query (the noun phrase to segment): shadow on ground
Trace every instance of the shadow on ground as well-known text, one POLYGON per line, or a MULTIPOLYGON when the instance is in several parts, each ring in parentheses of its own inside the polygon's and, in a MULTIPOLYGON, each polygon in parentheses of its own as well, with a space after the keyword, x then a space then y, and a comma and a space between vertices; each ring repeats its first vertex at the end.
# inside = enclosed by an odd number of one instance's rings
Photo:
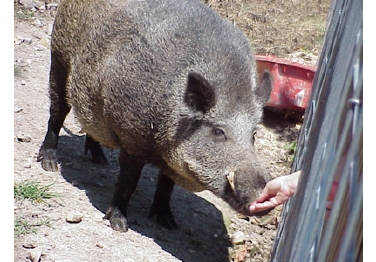
MULTIPOLYGON (((182 261, 193 262, 203 261, 208 262, 229 261, 228 254, 228 248, 231 244, 228 237, 222 213, 210 202, 194 194, 185 191, 176 186, 173 192, 171 203, 171 207, 175 215, 175 219, 180 229, 175 230, 167 230, 158 225, 155 218, 148 218, 149 209, 152 203, 157 181, 157 169, 147 164, 143 170, 138 186, 130 201, 130 205, 128 209, 128 220, 130 229, 152 239, 164 250, 182 261)), ((85 136, 69 135, 59 137, 58 157, 61 173, 66 181, 75 185, 80 189, 85 191, 92 205, 104 215, 110 203, 119 170, 117 160, 118 152, 103 148, 109 161, 109 166, 101 166, 91 162, 90 157, 83 154, 84 148, 85 136)))

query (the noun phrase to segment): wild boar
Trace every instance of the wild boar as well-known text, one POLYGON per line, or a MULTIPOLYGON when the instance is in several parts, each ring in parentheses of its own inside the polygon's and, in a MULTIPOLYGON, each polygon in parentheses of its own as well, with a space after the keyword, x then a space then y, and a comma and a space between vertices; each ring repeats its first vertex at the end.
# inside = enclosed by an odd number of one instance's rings
POLYGON ((237 211, 250 216, 248 205, 256 199, 270 177, 258 163, 254 143, 256 128, 262 116, 262 108, 269 98, 273 81, 269 72, 265 72, 259 84, 254 56, 249 41, 242 32, 207 6, 195 0, 62 0, 55 18, 51 42, 50 95, 50 115, 47 132, 39 152, 38 159, 46 171, 57 171, 57 151, 59 132, 72 106, 76 117, 86 134, 85 152, 90 151, 94 162, 101 163, 108 162, 100 146, 119 149, 120 172, 111 204, 105 216, 115 230, 127 231, 127 209, 130 198, 136 187, 143 167, 147 162, 159 168, 160 172, 150 216, 156 215, 158 223, 170 229, 177 228, 170 206, 170 198, 175 183, 189 191, 209 190, 226 201, 237 211))

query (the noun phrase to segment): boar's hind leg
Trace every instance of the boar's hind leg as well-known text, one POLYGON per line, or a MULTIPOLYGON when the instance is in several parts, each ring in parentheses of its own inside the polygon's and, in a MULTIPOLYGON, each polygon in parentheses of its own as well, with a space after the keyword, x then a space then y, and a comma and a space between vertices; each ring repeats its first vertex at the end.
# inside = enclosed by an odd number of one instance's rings
POLYGON ((99 142, 95 141, 91 136, 87 134, 86 136, 85 147, 85 156, 89 150, 90 150, 92 157, 92 161, 97 164, 104 165, 108 165, 108 162, 102 149, 99 142))
POLYGON ((111 226, 114 230, 125 232, 128 230, 128 226, 126 217, 128 204, 131 197, 137 186, 144 163, 127 154, 125 150, 121 149, 119 158, 120 168, 120 173, 111 205, 106 213, 105 218, 110 220, 111 226))
POLYGON ((158 182, 156 191, 149 215, 149 217, 153 217, 156 213, 157 217, 157 222, 161 225, 168 229, 176 229, 178 228, 176 223, 172 212, 170 206, 170 202, 171 196, 173 189, 175 183, 168 177, 160 173, 158 178, 158 182))
POLYGON ((59 133, 66 116, 69 112, 71 107, 67 101, 67 91, 66 86, 68 71, 66 64, 60 60, 59 54, 55 52, 51 52, 50 86, 50 117, 48 123, 48 129, 44 140, 38 154, 37 161, 41 162, 42 168, 48 171, 56 171, 58 170, 56 153, 57 149, 59 133))

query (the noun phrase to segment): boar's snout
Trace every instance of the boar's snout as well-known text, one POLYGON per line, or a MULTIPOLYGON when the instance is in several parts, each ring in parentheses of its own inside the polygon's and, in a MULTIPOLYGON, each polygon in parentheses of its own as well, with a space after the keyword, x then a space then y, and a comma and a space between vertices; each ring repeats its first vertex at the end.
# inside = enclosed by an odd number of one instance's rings
POLYGON ((254 213, 250 213, 249 208, 250 204, 256 200, 260 195, 266 184, 271 178, 266 172, 259 171, 253 170, 254 172, 247 171, 243 170, 237 170, 235 171, 230 171, 227 176, 227 182, 225 186, 225 200, 238 212, 244 215, 249 216, 261 216, 265 215, 271 211, 272 209, 267 210, 262 212, 254 213))

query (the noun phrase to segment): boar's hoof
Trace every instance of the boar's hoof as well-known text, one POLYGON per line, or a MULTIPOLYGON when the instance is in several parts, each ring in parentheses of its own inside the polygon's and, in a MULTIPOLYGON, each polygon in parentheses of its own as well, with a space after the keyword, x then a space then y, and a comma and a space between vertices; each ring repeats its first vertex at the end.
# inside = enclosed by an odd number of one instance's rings
POLYGON ((57 156, 56 154, 57 150, 55 149, 45 149, 43 145, 42 146, 39 151, 39 153, 37 157, 37 162, 41 162, 42 168, 47 171, 54 171, 54 172, 58 170, 57 160, 57 156))
POLYGON ((109 219, 110 221, 111 226, 114 230, 122 232, 127 232, 128 230, 128 226, 126 217, 124 216, 120 210, 116 207, 111 206, 106 213, 104 219, 109 219))
POLYGON ((154 217, 152 216, 157 215, 157 220, 158 224, 166 228, 166 229, 173 230, 178 228, 178 227, 175 221, 172 213, 171 210, 167 210, 154 208, 152 207, 149 214, 149 218, 154 217))

